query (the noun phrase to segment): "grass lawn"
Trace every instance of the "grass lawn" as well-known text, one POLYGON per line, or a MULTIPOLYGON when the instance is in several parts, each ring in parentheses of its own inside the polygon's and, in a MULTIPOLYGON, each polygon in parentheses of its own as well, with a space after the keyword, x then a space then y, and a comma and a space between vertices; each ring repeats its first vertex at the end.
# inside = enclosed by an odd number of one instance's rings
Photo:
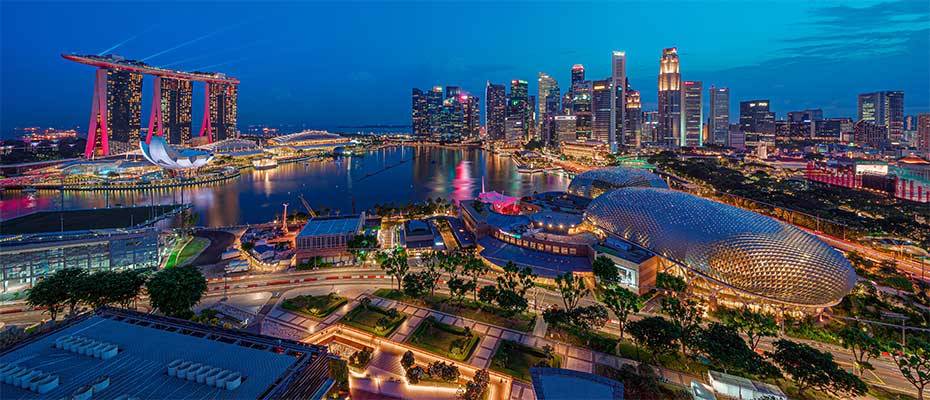
POLYGON ((374 305, 359 305, 344 316, 341 320, 342 323, 382 337, 386 337, 393 333, 406 318, 406 315, 398 312, 397 316, 392 319, 389 314, 388 310, 374 305))
POLYGON ((478 335, 463 328, 435 321, 431 316, 423 320, 406 341, 410 344, 454 360, 466 361, 477 346, 480 339, 478 335))
POLYGON ((282 308, 291 311, 311 316, 317 318, 324 318, 349 301, 344 297, 333 294, 314 296, 308 295, 298 296, 284 300, 282 303, 282 308))
POLYGON ((498 307, 467 299, 460 305, 452 304, 450 297, 444 294, 426 295, 421 298, 410 297, 396 290, 382 288, 377 290, 374 295, 380 297, 416 305, 478 321, 493 325, 526 332, 532 331, 535 325, 535 314, 529 313, 524 313, 512 316, 506 316, 498 307))
POLYGON ((190 259, 198 254, 210 244, 210 240, 202 237, 194 237, 189 241, 179 250, 173 251, 169 257, 168 261, 166 263, 166 268, 182 265, 190 259))
POLYGON ((601 332, 580 332, 573 329, 562 328, 558 328, 550 326, 549 331, 549 336, 557 340, 574 345, 609 354, 616 354, 615 349, 619 337, 617 336, 601 332))
POLYGON ((490 369, 496 371, 504 373, 513 377, 527 382, 531 381, 529 369, 543 362, 552 367, 560 367, 561 363, 560 355, 554 354, 552 359, 547 358, 543 350, 527 346, 520 343, 507 340, 502 340, 500 345, 491 360, 490 369))

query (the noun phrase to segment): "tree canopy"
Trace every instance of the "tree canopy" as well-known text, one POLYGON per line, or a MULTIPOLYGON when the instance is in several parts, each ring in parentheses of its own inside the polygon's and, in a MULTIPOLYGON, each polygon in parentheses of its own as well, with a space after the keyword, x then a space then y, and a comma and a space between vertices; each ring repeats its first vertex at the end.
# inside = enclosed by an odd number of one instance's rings
POLYGON ((197 268, 190 266, 182 266, 162 270, 155 274, 146 284, 152 307, 169 316, 183 318, 188 318, 193 314, 191 310, 200 300, 207 289, 206 278, 197 268))

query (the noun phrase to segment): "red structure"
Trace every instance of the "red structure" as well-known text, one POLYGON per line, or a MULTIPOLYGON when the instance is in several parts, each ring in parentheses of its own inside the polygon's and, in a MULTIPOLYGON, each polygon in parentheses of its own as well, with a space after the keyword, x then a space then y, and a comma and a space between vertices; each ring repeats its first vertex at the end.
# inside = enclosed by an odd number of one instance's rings
POLYGON ((116 70, 134 72, 155 77, 154 92, 146 142, 150 142, 153 134, 163 136, 164 132, 163 121, 163 112, 161 108, 161 78, 168 78, 189 81, 205 82, 205 92, 204 121, 200 131, 200 136, 207 134, 211 143, 213 139, 210 117, 210 91, 209 87, 211 83, 218 83, 230 85, 238 85, 240 80, 218 73, 184 72, 151 66, 141 62, 108 56, 63 54, 62 57, 70 61, 93 66, 98 68, 95 80, 91 114, 84 157, 105 156, 110 156, 109 134, 111 129, 108 125, 107 110, 108 103, 107 76, 107 71, 116 70))
MULTIPOLYGON (((858 175, 851 171, 842 171, 835 169, 815 166, 814 163, 808 163, 806 168, 805 175, 807 180, 858 190, 864 189, 862 179, 862 175, 858 175)), ((930 189, 920 182, 915 182, 914 180, 895 177, 893 197, 916 202, 925 203, 930 202, 930 189)))

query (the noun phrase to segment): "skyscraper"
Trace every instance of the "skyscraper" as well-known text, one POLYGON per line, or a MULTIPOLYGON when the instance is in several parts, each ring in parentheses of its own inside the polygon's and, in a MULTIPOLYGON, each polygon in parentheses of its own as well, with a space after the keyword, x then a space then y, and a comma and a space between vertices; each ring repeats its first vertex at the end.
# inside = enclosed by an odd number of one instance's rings
POLYGON ((729 100, 730 94, 728 88, 716 88, 712 85, 710 89, 710 113, 708 121, 710 125, 710 136, 711 140, 714 144, 723 145, 727 144, 727 137, 729 130, 730 121, 729 100))
POLYGON ((682 81, 683 115, 683 124, 681 145, 687 147, 699 147, 703 146, 703 113, 702 82, 698 81, 682 81))
POLYGON ((207 92, 209 96, 209 124, 210 132, 205 132, 211 137, 213 141, 218 141, 235 138, 237 134, 237 102, 238 92, 237 85, 225 83, 209 82, 207 92))
POLYGON ((925 155, 930 155, 930 113, 925 113, 917 115, 917 150, 925 153, 925 155))
POLYGON ((642 129, 643 130, 640 142, 653 144, 658 143, 658 111, 647 111, 642 113, 643 118, 642 129))
POLYGON ((528 125, 530 123, 528 89, 528 83, 524 80, 512 80, 511 84, 507 110, 507 118, 522 121, 519 125, 523 132, 523 139, 526 140, 529 132, 528 125))
POLYGON ((572 87, 577 83, 585 81, 585 70, 583 64, 574 64, 571 70, 571 81, 572 87))
POLYGON ((643 117, 640 94, 638 91, 627 88, 626 92, 626 101, 624 115, 624 124, 625 140, 624 145, 632 147, 640 147, 643 134, 643 117))
POLYGON ((138 147, 141 124, 141 108, 142 74, 133 72, 113 69, 107 69, 107 123, 109 128, 111 153, 121 153, 138 147), (114 147, 127 147, 118 149, 114 147))
POLYGON ((505 130, 505 122, 507 110, 507 98, 505 86, 487 82, 485 100, 486 98, 486 128, 488 137, 492 140, 500 140, 504 138, 505 130))
POLYGON ((611 152, 616 152, 618 144, 623 145, 627 144, 625 132, 625 112, 627 100, 626 96, 627 82, 625 68, 625 52, 619 51, 613 51, 611 62, 612 67, 611 78, 612 97, 611 104, 611 118, 608 141, 611 152))
POLYGON ((429 126, 427 100, 427 95, 421 90, 417 88, 412 88, 412 129, 415 136, 419 138, 424 138, 429 136, 429 126))
POLYGON ((658 77, 658 114, 657 139, 660 144, 667 147, 678 147, 681 142, 681 126, 682 122, 681 107, 681 83, 679 59, 677 48, 664 48, 660 63, 660 69, 658 77))
MULTIPOLYGON (((554 79, 544 72, 538 72, 538 93, 537 93, 538 109, 537 124, 539 133, 543 131, 548 111, 547 106, 547 98, 554 92, 556 96, 560 96, 558 85, 555 79, 554 79)), ((544 136, 541 133, 540 136, 544 136)))
POLYGON ((576 125, 576 132, 578 139, 593 139, 592 124, 592 108, 593 86, 591 81, 581 81, 573 84, 572 93, 572 115, 576 117, 575 123, 576 125))
POLYGON ((616 100, 613 94, 612 85, 612 79, 592 81, 592 138, 607 144, 613 139, 612 132, 615 131, 613 126, 614 120, 614 104, 616 100))
POLYGON ((464 103, 464 130, 462 135, 466 139, 477 139, 480 131, 480 114, 479 97, 468 94, 459 95, 464 103))
POLYGON ((565 142, 577 140, 575 123, 576 121, 576 117, 572 115, 560 115, 554 117, 555 130, 558 144, 560 145, 565 142))
POLYGON ((162 123, 164 128, 164 133, 170 144, 189 145, 191 137, 192 107, 192 82, 188 80, 162 77, 160 94, 162 123))
POLYGON ((442 87, 438 86, 434 86, 431 91, 427 93, 427 115, 429 131, 429 136, 434 140, 439 140, 442 132, 442 126, 443 96, 442 87))
POLYGON ((859 94, 858 99, 857 121, 864 120, 884 127, 889 135, 889 139, 893 141, 897 141, 901 139, 904 129, 904 91, 881 91, 871 93, 859 94))
POLYGON ((769 111, 769 100, 753 100, 740 102, 740 129, 742 132, 761 133, 774 134, 775 131, 774 126, 775 117, 774 113, 769 111))
POLYGON ((548 146, 553 146, 557 144, 557 138, 555 122, 554 121, 556 116, 559 115, 561 106, 560 104, 561 96, 557 86, 552 90, 551 90, 545 101, 546 117, 543 123, 543 130, 540 134, 544 143, 548 146))

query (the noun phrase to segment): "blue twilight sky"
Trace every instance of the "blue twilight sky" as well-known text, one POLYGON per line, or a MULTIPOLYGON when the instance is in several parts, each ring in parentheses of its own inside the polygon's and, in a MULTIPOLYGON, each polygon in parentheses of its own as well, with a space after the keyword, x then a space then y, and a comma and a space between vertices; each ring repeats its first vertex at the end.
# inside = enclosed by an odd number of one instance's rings
MULTIPOLYGON (((409 124, 411 88, 455 84, 483 98, 485 81, 504 83, 516 78, 528 80, 533 94, 538 71, 552 74, 566 90, 571 64, 585 64, 589 80, 608 76, 611 50, 626 50, 631 84, 643 93, 644 109, 655 109, 658 60, 663 47, 678 46, 683 78, 731 88, 733 106, 740 100, 769 98, 780 117, 792 110, 820 106, 830 116, 855 116, 856 93, 880 90, 904 90, 907 114, 930 111, 930 4, 927 0, 874 2, 782 1, 729 1, 570 3, 410 3, 366 2, 334 3, 241 3, 18 2, 0 1, 0 107, 0 132, 7 134, 14 126, 86 126, 90 107, 93 69, 63 60, 59 54, 110 52, 157 65, 181 69, 222 71, 241 79, 239 106, 240 124, 303 124, 318 128, 368 124, 409 124)), ((147 79, 143 91, 143 118, 147 118, 151 86, 147 79)), ((199 128, 202 100, 194 98, 194 128, 199 128)))

